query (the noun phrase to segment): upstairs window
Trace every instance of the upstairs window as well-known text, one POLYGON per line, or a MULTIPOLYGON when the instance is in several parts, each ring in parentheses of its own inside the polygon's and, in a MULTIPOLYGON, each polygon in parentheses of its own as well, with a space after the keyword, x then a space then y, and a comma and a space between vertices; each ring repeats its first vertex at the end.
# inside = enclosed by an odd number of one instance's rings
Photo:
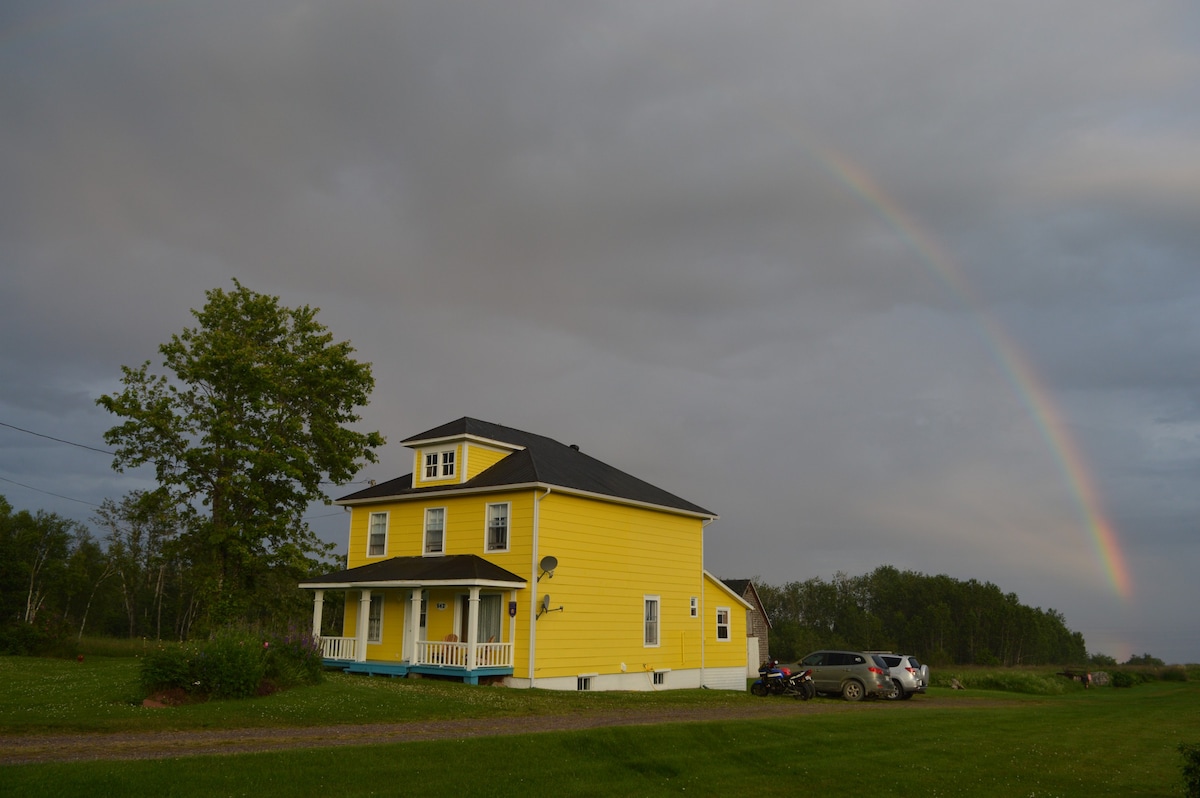
POLYGON ((424 554, 442 554, 444 550, 444 540, 445 508, 428 508, 426 512, 425 525, 425 537, 424 554))
POLYGON ((488 504, 487 509, 487 528, 486 551, 506 551, 509 546, 509 513, 510 507, 509 503, 500 503, 498 504, 488 504))
POLYGON ((367 556, 383 556, 386 552, 386 544, 388 513, 371 513, 369 521, 368 544, 367 556))
POLYGON ((644 647, 657 647, 659 643, 659 596, 645 596, 644 601, 644 647))
POLYGON ((719 641, 728 641, 730 638, 730 609, 722 607, 716 609, 716 636, 719 641))
POLYGON ((450 478, 455 476, 455 449, 451 449, 435 452, 429 452, 425 453, 424 479, 429 480, 450 478))

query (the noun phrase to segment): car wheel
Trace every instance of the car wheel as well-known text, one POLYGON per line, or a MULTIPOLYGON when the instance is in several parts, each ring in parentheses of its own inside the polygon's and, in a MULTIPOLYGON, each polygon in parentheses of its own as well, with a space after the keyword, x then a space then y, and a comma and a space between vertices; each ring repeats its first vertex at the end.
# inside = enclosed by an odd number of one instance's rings
POLYGON ((753 695, 761 697, 764 697, 768 695, 768 688, 763 682, 754 682, 750 689, 753 695))
POLYGON ((898 680, 893 680, 892 684, 892 688, 884 697, 890 700, 897 700, 906 697, 906 694, 898 680))
POLYGON ((901 691, 901 695, 900 697, 904 700, 909 700, 913 697, 914 693, 901 691))
POLYGON ((842 690, 842 696, 845 700, 854 702, 862 699, 865 691, 863 685, 857 681, 851 680, 844 684, 842 690))

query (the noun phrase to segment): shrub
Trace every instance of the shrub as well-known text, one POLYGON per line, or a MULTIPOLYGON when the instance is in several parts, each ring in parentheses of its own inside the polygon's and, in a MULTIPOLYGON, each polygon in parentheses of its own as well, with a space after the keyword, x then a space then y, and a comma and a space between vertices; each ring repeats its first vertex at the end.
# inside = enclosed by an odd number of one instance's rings
POLYGON ((1126 671, 1114 671, 1111 676, 1111 683, 1113 687, 1120 688, 1125 688, 1132 687, 1140 681, 1133 673, 1126 671))
POLYGON ((295 686, 317 684, 323 679, 323 662, 318 642, 310 634, 291 631, 286 635, 266 642, 264 646, 266 653, 266 677, 282 688, 295 686))
POLYGON ((141 671, 141 685, 147 693, 179 689, 193 696, 217 698, 244 698, 272 692, 276 689, 319 683, 324 676, 318 644, 309 636, 293 634, 273 641, 241 629, 225 629, 203 644, 160 645, 144 658, 141 671))
POLYGON ((11 622, 0 630, 0 654, 27 656, 48 656, 73 657, 76 653, 75 641, 64 622, 46 616, 35 624, 18 621, 11 622))
POLYGON ((1185 744, 1178 745, 1178 749, 1185 759, 1182 768, 1182 774, 1187 798, 1200 798, 1200 744, 1185 744))
POLYGON ((1183 667, 1172 667, 1164 670, 1159 674, 1159 678, 1164 681, 1177 682, 1188 682, 1188 672, 1183 667))

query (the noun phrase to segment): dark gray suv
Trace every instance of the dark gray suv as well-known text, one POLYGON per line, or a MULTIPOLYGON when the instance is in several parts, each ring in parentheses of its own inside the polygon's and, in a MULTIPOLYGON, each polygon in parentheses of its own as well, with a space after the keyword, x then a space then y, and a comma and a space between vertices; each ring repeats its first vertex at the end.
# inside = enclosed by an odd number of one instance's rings
POLYGON ((858 651, 822 650, 811 653, 798 663, 799 670, 812 669, 816 689, 819 693, 839 694, 848 701, 857 701, 866 696, 887 696, 893 689, 887 664, 877 655, 858 651))

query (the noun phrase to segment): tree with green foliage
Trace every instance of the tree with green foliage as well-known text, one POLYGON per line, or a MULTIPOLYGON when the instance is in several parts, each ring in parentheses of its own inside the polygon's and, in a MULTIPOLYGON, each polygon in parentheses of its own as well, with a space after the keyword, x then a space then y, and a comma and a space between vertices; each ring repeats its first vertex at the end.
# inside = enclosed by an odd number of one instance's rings
POLYGON ((106 531, 107 554, 116 574, 128 637, 143 636, 163 640, 164 626, 168 637, 187 638, 193 615, 189 610, 194 605, 195 587, 185 576, 192 569, 185 550, 180 543, 178 517, 163 491, 133 491, 117 502, 110 499, 104 501, 92 520, 106 531))
POLYGON ((1153 656, 1148 653, 1140 655, 1131 655, 1124 664, 1128 666, 1142 666, 1163 667, 1165 662, 1161 659, 1153 656))
POLYGON ((817 578, 776 586, 755 583, 772 624, 770 642, 773 656, 786 660, 796 659, 817 648, 886 649, 909 652, 933 664, 986 664, 997 665, 1085 663, 1087 656, 1083 635, 1069 630, 1060 612, 1023 606, 1015 593, 1004 594, 995 584, 956 580, 944 575, 928 576, 883 565, 870 574, 852 577, 840 572, 829 582, 817 578))
POLYGON ((282 307, 277 297, 255 293, 235 280, 232 291, 209 290, 204 308, 193 312, 199 326, 184 329, 158 348, 169 376, 150 373, 150 360, 135 368, 122 367, 123 392, 99 397, 98 404, 125 421, 106 432, 105 441, 116 449, 113 467, 119 471, 152 463, 159 486, 179 516, 181 545, 187 547, 200 576, 206 613, 216 626, 243 616, 257 587, 276 568, 301 569, 330 550, 301 519, 310 502, 330 502, 321 490, 321 482, 346 483, 364 463, 377 461, 373 450, 385 443, 381 434, 351 429, 375 384, 369 364, 354 361, 350 343, 337 341, 316 319, 317 309, 282 307))

